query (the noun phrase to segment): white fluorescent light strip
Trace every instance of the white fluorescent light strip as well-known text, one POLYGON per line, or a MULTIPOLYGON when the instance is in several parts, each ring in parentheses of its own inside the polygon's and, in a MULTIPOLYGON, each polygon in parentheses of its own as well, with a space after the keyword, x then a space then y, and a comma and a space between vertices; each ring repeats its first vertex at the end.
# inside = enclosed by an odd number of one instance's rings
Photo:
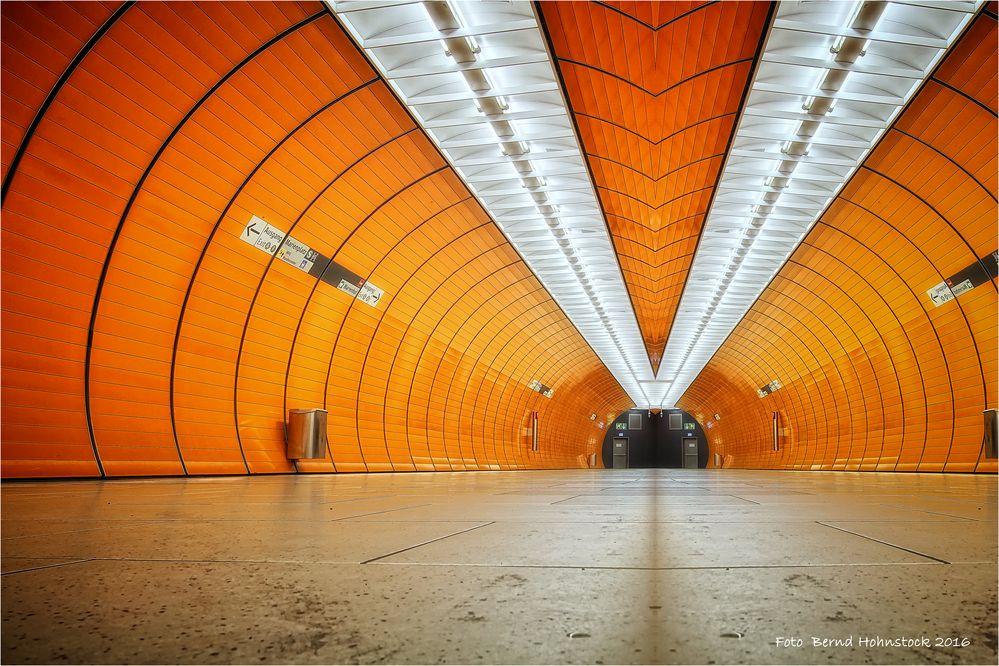
POLYGON ((889 2, 869 33, 850 28, 863 3, 822 1, 780 3, 713 201, 668 340, 657 379, 673 381, 661 405, 673 407, 829 205, 972 18, 982 2, 889 2), (834 60, 847 37, 864 40, 864 53, 851 64, 834 60), (847 73, 832 91, 819 91, 819 85, 831 72, 847 73), (812 113, 818 93, 836 105, 822 114, 812 113), (799 132, 808 120, 819 123, 812 136, 803 139, 799 132), (790 173, 778 169, 794 163, 790 173), (899 36, 901 43, 891 41, 888 36, 899 36))
POLYGON ((352 0, 326 0, 327 5, 417 120, 636 405, 642 408, 661 404, 669 384, 656 381, 606 223, 603 218, 532 2, 441 1, 393 3, 352 0))

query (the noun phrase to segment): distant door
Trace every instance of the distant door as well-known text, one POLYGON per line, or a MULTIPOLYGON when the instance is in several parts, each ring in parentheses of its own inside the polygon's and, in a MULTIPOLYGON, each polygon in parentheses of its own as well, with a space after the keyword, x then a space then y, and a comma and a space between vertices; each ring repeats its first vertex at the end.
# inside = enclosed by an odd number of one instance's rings
POLYGON ((628 438, 613 438, 613 469, 628 469, 628 438))
POLYGON ((683 438, 683 468, 696 469, 698 468, 698 444, 696 438, 683 438))

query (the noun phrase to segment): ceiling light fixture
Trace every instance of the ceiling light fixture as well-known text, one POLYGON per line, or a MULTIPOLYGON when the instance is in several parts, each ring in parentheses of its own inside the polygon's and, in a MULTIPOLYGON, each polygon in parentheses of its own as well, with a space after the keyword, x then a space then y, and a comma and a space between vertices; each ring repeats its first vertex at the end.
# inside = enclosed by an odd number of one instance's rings
POLYGON ((449 2, 445 0, 399 3, 376 0, 327 0, 327 5, 426 132, 637 406, 659 405, 666 391, 664 383, 656 382, 610 235, 601 212, 532 2, 449 2))
POLYGON ((662 404, 672 408, 757 298, 951 45, 970 22, 982 2, 867 1, 863 2, 788 2, 780 4, 721 175, 663 357, 657 379, 674 381, 662 404))

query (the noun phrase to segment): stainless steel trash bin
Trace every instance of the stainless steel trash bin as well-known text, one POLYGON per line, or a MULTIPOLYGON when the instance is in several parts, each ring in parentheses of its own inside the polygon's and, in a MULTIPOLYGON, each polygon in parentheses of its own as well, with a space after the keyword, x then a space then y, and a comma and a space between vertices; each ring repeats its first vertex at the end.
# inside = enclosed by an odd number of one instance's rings
POLYGON ((292 459, 320 459, 325 457, 327 442, 327 410, 317 409, 290 409, 287 430, 287 458, 292 459))

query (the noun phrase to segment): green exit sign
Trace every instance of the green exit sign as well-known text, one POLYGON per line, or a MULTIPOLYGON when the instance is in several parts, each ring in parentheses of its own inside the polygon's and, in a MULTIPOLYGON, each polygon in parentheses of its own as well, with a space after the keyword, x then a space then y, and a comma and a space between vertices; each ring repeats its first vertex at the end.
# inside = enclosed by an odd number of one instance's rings
POLYGON ((689 430, 693 430, 695 427, 695 423, 691 422, 692 423, 684 423, 684 428, 682 429, 689 430))
POLYGON ((625 423, 615 423, 614 428, 617 430, 623 430, 627 428, 627 424, 625 423))

